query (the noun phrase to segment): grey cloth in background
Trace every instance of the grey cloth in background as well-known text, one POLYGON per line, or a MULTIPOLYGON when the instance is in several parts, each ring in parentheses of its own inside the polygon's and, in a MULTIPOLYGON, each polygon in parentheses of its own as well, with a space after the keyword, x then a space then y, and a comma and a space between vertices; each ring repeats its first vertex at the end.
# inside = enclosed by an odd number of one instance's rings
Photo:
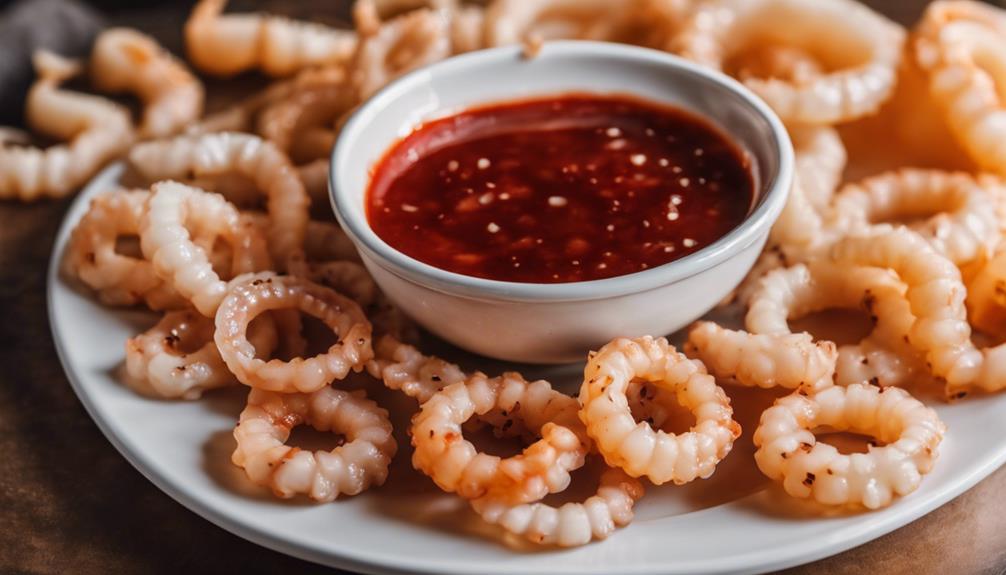
POLYGON ((34 75, 31 64, 31 55, 35 50, 43 48, 71 57, 83 57, 87 55, 95 38, 104 25, 102 16, 91 7, 76 0, 20 0, 0 12, 0 124, 19 124, 23 115, 24 100, 34 75))

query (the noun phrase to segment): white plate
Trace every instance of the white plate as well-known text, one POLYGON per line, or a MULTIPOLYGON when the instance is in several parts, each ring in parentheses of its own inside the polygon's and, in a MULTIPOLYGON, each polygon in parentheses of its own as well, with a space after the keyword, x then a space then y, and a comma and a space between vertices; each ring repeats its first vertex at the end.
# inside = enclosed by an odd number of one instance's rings
MULTIPOLYGON (((240 471, 229 463, 232 425, 241 409, 244 389, 212 394, 199 402, 166 402, 139 397, 115 378, 124 356, 124 340, 155 320, 147 313, 106 309, 59 275, 59 264, 71 229, 85 211, 90 197, 109 188, 121 174, 119 166, 102 173, 77 199, 59 233, 49 271, 49 317, 60 359, 77 394, 105 435, 134 466, 163 491, 208 520, 240 536, 278 551, 330 566, 375 573, 406 572, 499 574, 506 573, 695 573, 756 572, 787 567, 831 555, 881 536, 944 504, 995 470, 1006 458, 1006 396, 980 398, 953 405, 934 404, 949 428, 938 465, 917 492, 880 511, 825 518, 794 503, 760 477, 751 460, 750 436, 758 414, 748 400, 758 395, 729 387, 746 433, 713 478, 685 486, 652 488, 637 506, 637 520, 605 541, 572 550, 530 550, 506 545, 496 532, 481 525, 461 500, 442 494, 408 468, 408 447, 401 448, 388 485, 359 496, 317 506, 300 500, 279 501, 247 483, 240 471)), ((547 370, 568 391, 576 385, 574 369, 547 370)))

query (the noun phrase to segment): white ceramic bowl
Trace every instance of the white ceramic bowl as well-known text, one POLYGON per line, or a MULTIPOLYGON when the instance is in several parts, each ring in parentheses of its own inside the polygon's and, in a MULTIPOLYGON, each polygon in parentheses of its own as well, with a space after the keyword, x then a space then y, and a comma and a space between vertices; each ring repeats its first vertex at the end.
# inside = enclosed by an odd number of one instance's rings
POLYGON ((360 250, 364 263, 391 300, 429 331, 469 351, 504 360, 535 363, 556 363, 583 360, 586 352, 618 336, 661 335, 677 331, 707 312, 730 292, 750 270, 786 200, 792 177, 793 151, 784 126, 763 102, 732 79, 662 52, 616 44, 572 41, 547 43, 535 59, 525 59, 519 47, 507 47, 465 54, 410 73, 394 82, 362 106, 345 125, 333 154, 331 180, 332 202, 339 221, 360 250), (448 115, 475 105, 570 92, 629 94, 697 112, 728 133, 752 160, 758 197, 747 220, 720 240, 679 260, 638 273, 594 281, 554 284, 536 284, 495 281, 448 272, 411 258, 388 245, 369 228, 364 200, 373 166, 393 144, 422 122, 448 115))

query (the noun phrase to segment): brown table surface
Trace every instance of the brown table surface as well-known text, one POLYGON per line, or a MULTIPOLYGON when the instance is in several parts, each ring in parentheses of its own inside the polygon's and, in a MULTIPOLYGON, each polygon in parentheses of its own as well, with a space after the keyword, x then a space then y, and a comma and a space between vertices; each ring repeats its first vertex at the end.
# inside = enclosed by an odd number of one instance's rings
MULTIPOLYGON (((70 387, 56 357, 49 330, 45 304, 45 270, 56 231, 69 201, 20 205, 0 202, 0 454, 0 573, 161 573, 242 571, 246 574, 280 572, 312 573, 333 572, 259 547, 210 524, 158 490, 116 452, 85 412, 70 387)), ((1006 573, 1006 509, 1000 496, 1006 491, 1006 469, 1000 470, 955 500, 915 522, 877 540, 837 556, 798 568, 793 573, 1006 573)), ((184 11, 168 9, 113 14, 115 21, 140 25, 176 45, 184 11)), ((923 3, 906 0, 877 0, 872 4, 899 19, 912 19, 923 3)))

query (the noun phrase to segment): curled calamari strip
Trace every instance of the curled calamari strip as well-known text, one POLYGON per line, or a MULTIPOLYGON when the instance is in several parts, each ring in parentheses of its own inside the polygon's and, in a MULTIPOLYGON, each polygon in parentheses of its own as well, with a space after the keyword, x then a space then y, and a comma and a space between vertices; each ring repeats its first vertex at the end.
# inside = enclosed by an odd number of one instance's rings
POLYGON ((350 371, 360 371, 373 355, 371 344, 371 326, 359 306, 352 300, 332 290, 296 276, 277 276, 271 272, 241 276, 231 282, 216 315, 215 341, 222 357, 239 381, 254 388, 283 393, 311 393, 347 376, 350 371), (296 357, 288 361, 259 359, 246 334, 250 323, 262 313, 278 310, 296 310, 315 317, 327 326, 338 339, 326 352, 310 358, 296 357))
POLYGON ((754 334, 744 331, 727 329, 712 322, 702 321, 695 324, 689 332, 685 350, 688 355, 699 359, 717 379, 727 380, 738 385, 766 388, 781 387, 794 389, 801 388, 822 388, 832 385, 838 354, 837 348, 833 342, 815 340, 809 333, 785 334, 754 334))
MULTIPOLYGON (((173 399, 198 399, 205 391, 239 384, 220 356, 213 338, 214 328, 213 320, 191 310, 168 312, 154 327, 126 341, 126 357, 127 383, 139 392, 149 396, 173 399)), ((267 355, 275 349, 278 336, 275 325, 269 320, 253 325, 249 338, 258 352, 267 355)))
POLYGON ((919 235, 904 228, 876 230, 868 234, 850 236, 837 243, 831 256, 834 262, 893 269, 907 286, 907 296, 916 319, 910 333, 909 342, 924 355, 931 373, 945 382, 947 398, 960 399, 973 390, 996 391, 1006 387, 1006 344, 979 350, 971 340, 971 327, 968 323, 965 302, 966 292, 959 270, 950 260, 938 253, 919 235))
POLYGON ((257 484, 270 488, 277 497, 289 498, 303 493, 317 502, 330 502, 342 495, 357 495, 372 486, 384 484, 390 463, 397 450, 388 413, 364 395, 362 391, 352 392, 323 387, 311 393, 283 394, 256 389, 251 391, 234 433, 237 446, 232 456, 233 463, 243 468, 249 479, 257 484), (304 424, 310 425, 319 431, 343 434, 347 442, 329 451, 309 451, 286 445, 292 428, 304 424))
POLYGON ((778 267, 808 261, 822 254, 843 232, 831 209, 831 202, 843 174, 847 159, 846 149, 837 131, 829 126, 797 126, 788 128, 795 152, 794 181, 786 204, 770 233, 769 245, 735 293, 736 299, 744 303, 765 274, 778 267))
POLYGON ((853 384, 847 387, 832 387, 810 396, 796 393, 776 401, 775 405, 764 412, 754 436, 757 466, 767 477, 781 482, 787 493, 797 498, 811 498, 825 505, 862 505, 872 510, 889 505, 895 496, 904 496, 917 489, 923 475, 932 470, 945 429, 937 414, 902 389, 853 384), (817 439, 813 431, 821 427, 872 436, 885 445, 871 445, 866 453, 843 454, 835 447, 817 439))
MULTIPOLYGON (((291 79, 275 82, 261 91, 223 110, 208 116, 185 132, 192 135, 220 132, 255 132, 287 153, 292 162, 302 162, 294 168, 313 205, 328 205, 329 154, 338 134, 338 125, 352 106, 346 97, 346 91, 354 92, 347 85, 347 72, 340 66, 304 70, 291 79)), ((257 207, 254 185, 229 191, 222 188, 228 183, 226 174, 188 182, 212 189, 245 207, 257 207)))
POLYGON ((360 100, 364 100, 395 78, 421 66, 445 59, 452 54, 450 21, 445 11, 428 8, 422 8, 405 13, 383 22, 377 14, 377 9, 372 0, 361 0, 354 8, 354 18, 361 36, 350 66, 351 81, 360 100))
POLYGON ((166 137, 182 130, 201 117, 205 95, 202 84, 183 64, 149 36, 128 28, 111 28, 102 32, 96 40, 92 53, 90 67, 91 77, 97 88, 107 92, 133 92, 144 102, 143 120, 140 128, 140 134, 145 137, 154 138, 166 137))
POLYGON ((257 133, 291 156, 293 161, 300 163, 327 157, 334 142, 336 124, 340 118, 350 111, 358 102, 356 95, 342 73, 333 73, 311 81, 301 81, 297 90, 265 105, 257 117, 257 133), (312 135, 316 129, 327 132, 327 136, 312 135), (314 143, 320 140, 318 144, 305 146, 304 139, 314 143))
POLYGON ((167 284, 192 303, 204 316, 213 317, 228 288, 225 279, 268 268, 270 264, 264 241, 254 223, 242 217, 235 207, 218 194, 213 194, 175 182, 165 181, 154 184, 148 204, 148 209, 142 220, 140 228, 141 247, 145 258, 151 262, 155 271, 167 284), (204 243, 211 246, 218 237, 230 247, 229 267, 223 278, 214 268, 210 252, 196 243, 194 237, 214 238, 204 243))
POLYGON ((892 273, 873 267, 836 267, 827 262, 817 261, 774 270, 764 277, 748 302, 749 307, 745 320, 746 328, 752 333, 778 336, 791 334, 788 321, 828 309, 858 309, 869 315, 873 328, 868 336, 856 344, 838 346, 838 355, 835 372, 835 382, 841 385, 866 382, 882 386, 902 385, 925 373, 925 367, 920 356, 907 340, 915 319, 905 295, 905 287, 892 273))
POLYGON ((740 427, 733 418, 729 399, 700 362, 689 359, 678 352, 663 339, 647 337, 632 340, 621 338, 613 341, 589 357, 579 397, 582 409, 579 415, 608 465, 621 468, 632 477, 645 476, 657 485, 671 481, 681 484, 712 475, 717 465, 730 451, 734 441, 740 434, 740 427), (677 434, 655 429, 646 422, 636 422, 632 414, 626 393, 632 380, 642 380, 675 393, 680 404, 695 415, 695 423, 688 432, 677 434))
POLYGON ((675 48, 684 56, 711 67, 736 73, 733 60, 757 46, 780 45, 800 49, 819 58, 823 74, 807 73, 787 77, 743 78, 744 83, 765 100, 788 122, 810 124, 831 124, 855 119, 877 111, 893 92, 905 34, 901 28, 857 2, 850 0, 713 0, 698 4, 675 44, 675 48))
POLYGON ((399 390, 423 404, 443 388, 466 380, 467 376, 458 366, 433 356, 424 355, 418 349, 386 334, 378 340, 375 349, 375 357, 367 365, 367 371, 374 377, 381 380, 390 389, 399 390))
POLYGON ((198 69, 206 73, 221 76, 231 76, 247 70, 258 69, 272 76, 288 76, 306 68, 346 64, 356 46, 356 34, 351 30, 337 29, 311 22, 302 22, 279 16, 261 13, 223 14, 228 0, 199 0, 186 23, 184 31, 188 57, 198 69))
POLYGON ((151 181, 209 177, 232 173, 248 177, 266 197, 269 220, 269 249, 277 265, 282 269, 290 259, 302 254, 309 213, 310 201, 295 169, 285 155, 272 144, 254 135, 226 132, 193 136, 189 135, 179 136, 170 140, 144 143, 134 147, 129 156, 130 161, 142 177, 151 181))
POLYGON ((104 98, 62 89, 60 84, 79 73, 80 65, 48 52, 37 52, 33 59, 38 78, 28 93, 26 105, 26 121, 32 129, 65 143, 43 149, 21 145, 9 138, 0 141, 0 199, 18 199, 22 201, 34 201, 45 197, 60 198, 73 192, 85 183, 101 168, 128 148, 135 137, 128 110, 104 98))
POLYGON ((410 433, 415 450, 412 460, 415 467, 432 478, 440 488, 468 499, 490 496, 515 504, 538 501, 549 493, 561 492, 569 485, 571 472, 583 466, 590 444, 577 417, 579 406, 576 399, 554 390, 546 381, 528 382, 518 374, 510 372, 494 379, 477 372, 463 381, 444 387, 421 405, 419 413, 414 416, 410 433), (539 438, 517 455, 504 458, 479 451, 464 435, 462 424, 473 418, 492 412, 503 414, 510 426, 517 420, 539 438))
POLYGON ((1006 32, 1006 11, 978 2, 957 0, 933 2, 929 5, 916 31, 914 42, 914 56, 919 68, 927 75, 930 94, 942 106, 950 130, 975 161, 986 169, 1006 174, 1006 99, 1003 95, 1006 84, 1006 45, 1002 42, 1006 32))
POLYGON ((477 3, 470 3, 459 0, 360 0, 354 4, 354 22, 358 31, 365 35, 374 33, 383 23, 417 10, 428 10, 438 12, 448 21, 449 37, 452 53, 457 54, 485 48, 484 36, 486 8, 477 3))
POLYGON ((836 233, 828 211, 828 205, 841 178, 846 160, 846 153, 837 132, 833 128, 825 126, 789 128, 795 151, 795 169, 793 185, 785 207, 772 228, 769 241, 790 253, 809 254, 819 252, 834 240, 836 233))
POLYGON ((485 497, 471 501, 472 508, 488 523, 500 526, 507 531, 540 545, 556 545, 562 547, 585 545, 593 539, 600 540, 607 538, 617 528, 629 524, 634 516, 633 509, 635 503, 643 496, 645 489, 639 481, 618 468, 607 468, 602 475, 597 493, 580 502, 569 502, 557 508, 542 502, 518 504, 512 504, 490 497, 485 497))
POLYGON ((119 306, 131 306, 143 303, 155 310, 183 308, 188 305, 186 300, 160 278, 155 271, 152 263, 140 256, 121 253, 116 249, 119 238, 139 236, 143 219, 147 212, 149 192, 142 190, 115 190, 97 196, 92 200, 88 210, 78 223, 70 237, 67 253, 67 270, 97 292, 99 300, 106 305, 119 306))
MULTIPOLYGON (((278 102, 287 97, 298 89, 298 79, 307 76, 313 76, 319 71, 311 69, 302 72, 292 79, 279 80, 223 109, 206 115, 198 122, 193 124, 186 130, 187 134, 196 135, 220 132, 253 132, 256 127, 257 117, 263 108, 273 103, 278 102)), ((341 70, 337 70, 340 77, 345 73, 341 70)))
POLYGON ((904 169, 872 177, 855 184, 846 185, 835 199, 835 212, 844 230, 863 231, 873 224, 917 220, 909 226, 928 240, 933 247, 959 266, 988 257, 999 242, 1001 235, 994 199, 985 189, 982 182, 969 174, 915 169, 904 169))

